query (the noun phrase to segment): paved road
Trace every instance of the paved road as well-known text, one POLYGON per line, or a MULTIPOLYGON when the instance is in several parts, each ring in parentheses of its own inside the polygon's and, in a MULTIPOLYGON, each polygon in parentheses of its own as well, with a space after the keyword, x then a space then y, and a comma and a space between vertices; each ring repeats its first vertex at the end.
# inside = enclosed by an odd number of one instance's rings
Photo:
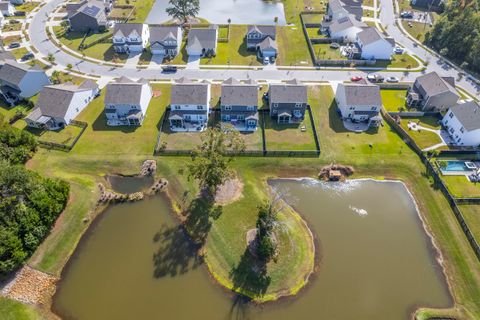
MULTIPOLYGON (((133 66, 124 66, 120 68, 105 66, 83 60, 68 54, 56 47, 48 38, 46 31, 47 16, 51 15, 55 8, 65 0, 51 0, 33 16, 28 30, 30 37, 31 45, 37 49, 43 56, 53 53, 59 68, 64 69, 69 64, 73 64, 73 69, 85 73, 109 78, 124 76, 135 79, 142 78, 153 80, 173 79, 184 77, 195 79, 222 80, 232 77, 239 79, 249 79, 275 81, 297 78, 303 81, 340 81, 348 79, 353 75, 365 75, 368 71, 357 70, 353 71, 341 70, 329 71, 320 69, 298 70, 260 70, 208 69, 186 69, 180 70, 175 74, 162 74, 160 70, 148 69, 137 69, 133 66)), ((437 71, 443 75, 458 75, 454 69, 447 70, 436 64, 438 59, 419 47, 415 47, 413 41, 407 37, 393 24, 394 18, 393 3, 389 0, 381 0, 381 13, 380 18, 390 34, 401 44, 414 53, 430 63, 426 72, 437 71)), ((406 73, 389 71, 381 73, 386 77, 395 75, 403 81, 413 81, 421 73, 417 72, 406 73)), ((479 91, 466 81, 460 81, 461 86, 472 94, 479 97, 479 91)))

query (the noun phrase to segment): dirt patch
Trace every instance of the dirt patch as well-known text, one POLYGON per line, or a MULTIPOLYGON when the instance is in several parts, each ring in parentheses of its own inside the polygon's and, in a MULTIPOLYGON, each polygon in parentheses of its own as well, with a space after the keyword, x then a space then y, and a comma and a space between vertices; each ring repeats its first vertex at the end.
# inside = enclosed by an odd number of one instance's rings
POLYGON ((12 299, 26 303, 38 305, 48 303, 52 294, 54 293, 56 283, 58 278, 34 269, 28 266, 24 266, 17 274, 14 279, 7 284, 2 290, 2 295, 12 299))
POLYGON ((244 184, 237 178, 232 179, 228 179, 224 184, 219 187, 215 196, 215 202, 220 205, 224 205, 232 203, 238 200, 242 197, 244 184))

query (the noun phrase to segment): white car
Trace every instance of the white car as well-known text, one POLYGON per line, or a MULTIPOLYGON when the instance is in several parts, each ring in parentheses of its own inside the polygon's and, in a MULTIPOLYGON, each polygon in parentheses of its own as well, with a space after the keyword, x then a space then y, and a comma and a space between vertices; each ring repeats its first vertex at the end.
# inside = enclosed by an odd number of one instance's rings
POLYGON ((398 46, 394 48, 394 52, 397 54, 402 54, 404 53, 404 49, 400 47, 398 47, 398 46))
POLYGON ((396 77, 388 77, 386 80, 387 82, 392 83, 398 83, 399 81, 400 80, 396 77))

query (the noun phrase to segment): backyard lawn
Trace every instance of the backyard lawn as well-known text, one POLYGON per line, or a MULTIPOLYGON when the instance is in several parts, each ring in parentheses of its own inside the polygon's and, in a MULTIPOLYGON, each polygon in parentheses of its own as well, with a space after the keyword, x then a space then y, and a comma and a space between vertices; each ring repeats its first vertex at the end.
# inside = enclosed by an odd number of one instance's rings
POLYGON ((441 178, 445 183, 447 187, 454 197, 462 198, 463 197, 480 197, 480 184, 476 183, 473 183, 468 180, 466 176, 458 176, 442 175, 441 178))
POLYGON ((470 229, 478 243, 480 243, 480 205, 477 205, 473 204, 471 205, 461 205, 459 206, 460 210, 470 229))
MULTIPOLYGON (((80 135, 82 128, 74 125, 68 125, 64 129, 52 131, 50 130, 42 130, 31 128, 25 127, 25 129, 33 134, 37 137, 39 141, 46 142, 68 145, 72 144, 76 137, 80 135)), ((21 120, 18 122, 23 122, 23 125, 26 126, 26 122, 21 120)))
POLYGON ((419 65, 418 61, 414 59, 411 55, 404 53, 406 54, 396 54, 392 55, 392 59, 390 60, 377 60, 376 64, 375 65, 376 67, 389 68, 396 68, 413 69, 419 67, 419 65))
POLYGON ((330 44, 313 44, 313 49, 318 59, 325 60, 346 60, 346 57, 342 56, 340 50, 338 49, 334 49, 330 47, 330 44))
POLYGON ((406 108, 406 95, 407 91, 405 90, 387 89, 383 89, 379 92, 381 93, 382 101, 384 108, 389 112, 398 112, 401 110, 405 110, 406 108))
POLYGON ((21 30, 22 23, 20 21, 16 20, 10 20, 6 22, 5 23, 0 31, 4 32, 8 32, 17 31, 21 30))
POLYGON ((417 123, 421 126, 436 130, 439 130, 441 127, 438 123, 439 120, 435 117, 420 117, 418 118, 407 118, 401 119, 401 127, 405 130, 421 149, 427 148, 442 142, 441 138, 435 133, 425 130, 415 131, 417 130, 411 130, 407 127, 409 122, 413 122, 417 123))
MULTIPOLYGON (((265 124, 265 130, 266 148, 270 151, 283 150, 287 151, 304 150, 312 151, 316 150, 315 141, 313 136, 313 132, 309 115, 307 110, 305 118, 300 124, 278 124, 275 119, 270 118, 270 116, 266 115, 265 124), (303 126, 307 129, 304 131, 300 130, 303 126)), ((312 109, 315 109, 317 106, 312 105, 312 109)))
POLYGON ((430 25, 424 23, 418 22, 411 22, 412 26, 412 27, 409 26, 408 21, 404 20, 402 20, 402 24, 405 30, 414 38, 423 43, 425 39, 425 34, 433 28, 431 27, 430 26, 430 25))
MULTIPOLYGON (((208 65, 248 65, 253 66, 261 64, 257 58, 255 51, 248 51, 246 46, 245 37, 247 30, 247 25, 230 25, 230 37, 229 42, 218 42, 217 47, 217 52, 216 57, 201 59, 201 64, 208 65)), ((226 30, 226 28, 220 28, 220 30, 226 30)), ((226 32, 222 35, 226 37, 226 32)), ((218 36, 221 37, 221 31, 218 36)))
POLYGON ((299 20, 297 25, 291 26, 277 27, 277 38, 278 52, 277 65, 290 66, 308 66, 312 65, 312 61, 305 36, 303 33, 299 20))

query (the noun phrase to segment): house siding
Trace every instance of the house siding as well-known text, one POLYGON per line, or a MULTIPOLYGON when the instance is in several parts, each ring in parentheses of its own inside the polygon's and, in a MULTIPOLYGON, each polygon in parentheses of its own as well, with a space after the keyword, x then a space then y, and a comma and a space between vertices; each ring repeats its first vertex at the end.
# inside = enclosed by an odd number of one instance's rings
POLYGON ((51 84, 50 80, 44 71, 30 71, 26 73, 26 74, 19 84, 18 88, 21 92, 20 93, 20 97, 26 99, 24 98, 29 98, 39 93, 42 88, 47 85, 51 84))

